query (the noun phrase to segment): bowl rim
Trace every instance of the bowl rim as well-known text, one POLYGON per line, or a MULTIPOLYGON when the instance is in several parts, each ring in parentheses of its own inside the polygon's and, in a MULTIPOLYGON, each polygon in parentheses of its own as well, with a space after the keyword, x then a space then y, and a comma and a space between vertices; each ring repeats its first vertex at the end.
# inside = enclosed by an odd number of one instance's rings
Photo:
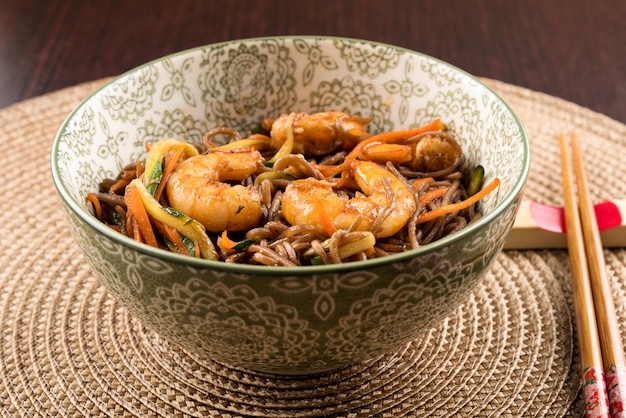
POLYGON ((225 41, 193 47, 162 56, 135 67, 115 77, 102 85, 77 104, 63 121, 54 138, 49 161, 54 185, 60 198, 82 222, 112 241, 149 256, 172 263, 202 269, 210 269, 237 274, 245 274, 257 276, 296 276, 346 272, 371 269, 403 262, 416 257, 432 253, 463 239, 467 236, 491 223, 522 194, 530 169, 530 142, 526 131, 518 116, 507 102, 497 93, 474 75, 448 62, 421 52, 399 46, 371 40, 345 37, 318 35, 285 35, 244 38, 225 41), (500 202, 488 213, 475 222, 449 236, 436 240, 422 247, 378 258, 339 264, 307 266, 271 266, 244 264, 234 264, 197 258, 178 254, 146 245, 111 229, 94 217, 91 213, 72 197, 71 193, 61 179, 57 157, 62 135, 73 117, 93 99, 111 86, 142 69, 152 66, 164 60, 197 52, 209 48, 224 46, 233 43, 251 43, 272 40, 293 40, 300 39, 327 41, 344 41, 388 47, 434 61, 455 71, 481 86, 498 100, 502 106, 510 112, 521 134, 523 151, 523 159, 520 172, 515 181, 500 202))

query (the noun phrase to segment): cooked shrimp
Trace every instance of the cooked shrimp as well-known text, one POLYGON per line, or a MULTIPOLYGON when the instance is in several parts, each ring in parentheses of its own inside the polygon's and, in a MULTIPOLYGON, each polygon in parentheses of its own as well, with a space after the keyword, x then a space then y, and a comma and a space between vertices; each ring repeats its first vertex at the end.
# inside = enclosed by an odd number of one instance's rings
POLYGON ((230 231, 242 231, 247 230, 257 225, 263 214, 263 208, 258 190, 254 186, 232 185, 225 182, 230 181, 240 181, 255 173, 259 165, 263 163, 263 158, 257 150, 250 152, 226 153, 213 153, 195 156, 187 159, 178 165, 171 174, 166 186, 166 192, 170 205, 176 210, 198 221, 208 230, 213 232, 230 231))
POLYGON ((311 156, 325 155, 340 150, 352 149, 358 142, 369 136, 364 128, 373 118, 364 118, 347 114, 343 112, 323 112, 310 114, 303 112, 288 115, 285 114, 276 119, 265 119, 262 123, 262 127, 270 132, 271 141, 273 149, 279 149, 287 140, 289 128, 293 130, 294 139, 293 152, 311 156))
POLYGON ((378 238, 392 236, 402 229, 416 208, 414 196, 407 186, 388 170, 373 162, 355 160, 350 167, 356 183, 362 192, 351 198, 336 193, 331 182, 309 178, 292 182, 285 190, 282 199, 282 211, 285 218, 291 225, 306 224, 314 226, 321 235, 330 235, 336 229, 370 230, 378 238), (382 222, 376 221, 385 216, 382 222))
POLYGON ((409 143, 404 144, 398 143, 373 143, 363 148, 359 158, 366 160, 384 162, 388 161, 406 166, 416 171, 427 173, 438 173, 442 171, 452 171, 460 164, 462 151, 460 146, 453 136, 444 132, 438 132, 436 133, 427 133, 419 136, 409 143))
POLYGON ((460 146, 453 136, 449 135, 440 134, 438 135, 425 135, 422 139, 417 142, 413 148, 412 158, 409 166, 416 171, 429 172, 431 173, 445 170, 451 167, 456 168, 460 163, 462 151, 460 146))

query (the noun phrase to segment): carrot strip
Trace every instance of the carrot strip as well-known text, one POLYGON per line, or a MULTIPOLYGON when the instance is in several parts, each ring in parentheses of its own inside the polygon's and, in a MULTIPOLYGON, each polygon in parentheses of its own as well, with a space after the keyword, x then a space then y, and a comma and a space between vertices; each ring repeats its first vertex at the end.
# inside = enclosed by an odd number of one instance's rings
POLYGON ((168 152, 165 161, 165 165, 161 179, 158 185, 154 196, 155 200, 159 201, 162 192, 165 186, 170 175, 174 169, 184 149, 181 147, 173 151, 168 152))
POLYGON ((428 191, 419 196, 418 200, 421 207, 426 206, 430 202, 440 198, 444 196, 448 189, 448 187, 442 187, 434 189, 428 191))
POLYGON ((129 238, 134 236, 133 231, 133 226, 134 222, 133 217, 131 212, 130 214, 127 208, 126 213, 125 230, 126 234, 129 238))
POLYGON ((96 217, 101 220, 102 220, 102 210, 100 202, 95 193, 89 193, 86 198, 94 207, 94 209, 96 213, 96 217))
POLYGON ((495 178, 491 183, 475 194, 463 201, 456 203, 443 206, 426 213, 420 216, 417 221, 418 224, 424 223, 450 213, 456 212, 471 206, 495 189, 500 183, 500 179, 495 178))
POLYGON ((122 231, 120 227, 116 225, 106 224, 109 228, 119 233, 122 233, 122 231))
POLYGON ((397 164, 404 163, 411 160, 411 145, 387 143, 379 143, 381 144, 374 143, 367 147, 364 147, 360 156, 362 160, 377 161, 388 161, 397 164))
POLYGON ((144 240, 141 234, 141 233, 138 222, 137 222, 136 218, 133 217, 131 221, 133 234, 132 235, 134 240, 141 243, 144 243, 144 240))
POLYGON ((132 183, 127 186, 124 198, 127 208, 127 212, 135 222, 133 226, 133 234, 135 237, 139 233, 143 238, 147 244, 158 248, 158 244, 149 218, 138 191, 133 183, 132 183))
POLYGON ((164 228, 166 232, 165 236, 172 242, 177 249, 180 254, 186 255, 190 255, 189 251, 183 242, 180 233, 174 228, 168 225, 164 224, 164 228))
POLYGON ((108 192, 111 194, 116 194, 118 190, 122 189, 128 185, 130 181, 131 180, 121 179, 116 182, 110 187, 108 192))
POLYGON ((138 159, 136 161, 136 178, 137 178, 141 177, 145 169, 145 165, 144 162, 138 159))
POLYGON ((422 177, 424 178, 419 178, 414 180, 412 184, 412 187, 415 192, 419 192, 424 185, 428 183, 430 183, 434 181, 434 177, 422 177))
POLYGON ((235 252, 234 248, 237 244, 238 243, 234 241, 229 238, 227 234, 227 230, 224 230, 221 235, 220 240, 218 240, 218 246, 223 250, 226 252, 230 253, 235 252))
POLYGON ((167 238, 173 245, 178 253, 185 255, 190 255, 189 251, 183 242, 180 233, 176 229, 153 218, 151 218, 152 224, 159 234, 160 234, 167 238))

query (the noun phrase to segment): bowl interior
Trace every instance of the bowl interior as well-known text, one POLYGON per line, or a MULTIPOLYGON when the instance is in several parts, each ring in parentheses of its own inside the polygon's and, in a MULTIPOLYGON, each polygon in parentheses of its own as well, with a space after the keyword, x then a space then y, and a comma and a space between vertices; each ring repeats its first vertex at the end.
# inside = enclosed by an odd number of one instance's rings
MULTIPOLYGON (((262 119, 296 111, 315 112, 333 110, 374 117, 368 128, 372 133, 413 127, 440 118, 456 133, 464 152, 463 169, 468 170, 477 165, 485 167, 486 182, 497 176, 501 181, 501 187, 482 201, 483 219, 458 234, 470 234, 518 198, 526 179, 529 163, 528 142, 523 128, 511 109, 492 91, 474 77, 440 60, 415 52, 384 44, 350 39, 310 37, 284 37, 241 40, 194 48, 148 63, 117 78, 86 99, 67 119, 57 135, 51 157, 53 176, 60 195, 76 214, 101 233, 141 251, 159 251, 165 257, 182 257, 144 246, 111 231, 92 217, 84 199, 104 177, 114 177, 127 163, 146 157, 145 145, 167 137, 174 137, 200 144, 205 131, 216 126, 226 126, 243 131, 256 129, 262 119)), ((428 251, 446 243, 436 242, 416 251, 428 251)), ((267 269, 259 266, 238 266, 244 270, 267 269)))

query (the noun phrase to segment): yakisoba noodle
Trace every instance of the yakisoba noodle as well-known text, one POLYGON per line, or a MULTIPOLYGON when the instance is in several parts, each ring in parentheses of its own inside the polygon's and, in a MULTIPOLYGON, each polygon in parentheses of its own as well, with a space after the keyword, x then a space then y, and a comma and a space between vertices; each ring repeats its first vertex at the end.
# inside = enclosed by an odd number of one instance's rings
POLYGON ((325 112, 313 114, 296 113, 262 121, 263 132, 242 137, 232 128, 215 128, 206 134, 201 148, 172 138, 150 144, 146 161, 137 161, 124 168, 115 179, 103 180, 99 191, 88 196, 97 217, 112 228, 148 245, 191 256, 234 263, 292 266, 339 263, 379 257, 416 248, 458 231, 481 216, 475 204, 500 184, 497 179, 482 188, 483 168, 477 167, 467 179, 459 170, 463 152, 453 135, 439 119, 418 128, 371 135, 365 129, 370 120, 338 112, 325 112), (218 135, 228 135, 227 145, 216 145, 218 135))

